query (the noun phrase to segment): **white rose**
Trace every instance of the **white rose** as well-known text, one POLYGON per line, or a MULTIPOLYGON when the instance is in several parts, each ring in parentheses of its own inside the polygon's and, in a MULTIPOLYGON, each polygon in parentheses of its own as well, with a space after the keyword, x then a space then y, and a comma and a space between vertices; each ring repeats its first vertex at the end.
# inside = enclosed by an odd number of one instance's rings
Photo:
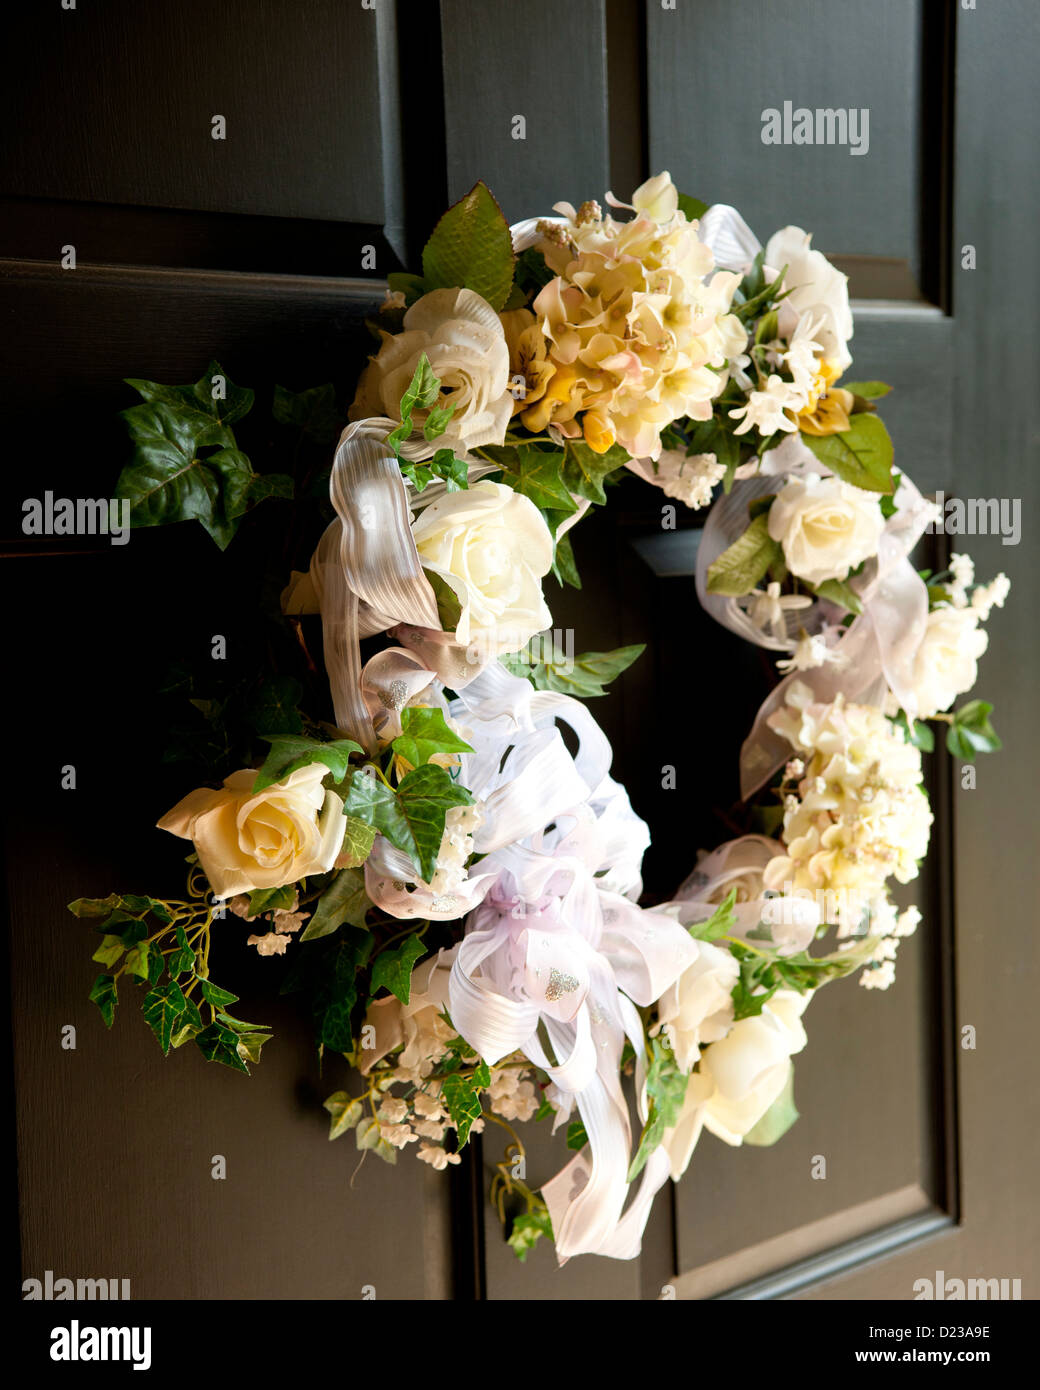
POLYGON ((805 1046, 807 1038, 800 1020, 810 996, 780 989, 756 1016, 739 1020, 724 1038, 711 1044, 701 1055, 699 1071, 690 1076, 683 1107, 676 1125, 666 1133, 663 1143, 670 1160, 672 1178, 677 1181, 684 1173, 703 1127, 728 1144, 739 1145, 783 1091, 790 1073, 791 1057, 805 1046))
POLYGON ((506 485, 483 480, 462 491, 447 494, 425 508, 413 524, 412 533, 423 567, 442 578, 458 597, 462 609, 456 632, 459 644, 476 647, 484 656, 519 651, 534 634, 550 626, 552 618, 542 596, 540 581, 553 564, 553 539, 543 518, 532 502, 506 485))
POLYGON ((713 1043, 724 1037, 733 1024, 733 1007, 731 995, 739 975, 739 964, 731 953, 708 942, 695 942, 698 952, 696 958, 662 996, 658 1003, 658 1016, 679 1067, 686 1072, 698 1061, 700 1045, 713 1043))
MULTIPOLYGON (((421 297, 405 314, 401 334, 383 334, 383 345, 363 373, 349 414, 352 420, 383 416, 400 419, 400 402, 411 381, 423 352, 441 383, 440 405, 454 405, 454 412, 443 435, 434 443, 460 451, 503 442, 515 401, 509 390, 509 354, 501 321, 483 297, 468 289, 437 289, 421 297)), ((425 411, 414 411, 412 420, 418 425, 425 417, 425 411)))
POLYGON ((970 690, 977 680, 977 660, 986 650, 989 636, 979 625, 979 615, 975 610, 940 607, 930 612, 924 636, 915 656, 913 680, 920 718, 927 718, 936 713, 949 709, 957 695, 970 690))
POLYGON ((221 790, 199 789, 189 794, 158 822, 158 826, 192 842, 216 898, 292 884, 305 876, 330 871, 340 851, 344 836, 343 802, 337 794, 325 790, 321 782, 329 769, 319 762, 294 771, 288 778, 254 794, 252 788, 258 774, 254 768, 239 771, 226 778, 221 790))
POLYGON ((793 574, 811 584, 818 584, 829 579, 844 579, 852 569, 875 554, 885 524, 877 497, 832 476, 821 478, 813 473, 802 479, 792 479, 781 490, 769 511, 768 529, 771 537, 781 543, 787 565, 793 574))
POLYGON ((766 247, 765 262, 776 269, 787 267, 783 288, 791 292, 783 303, 800 316, 806 315, 814 323, 814 336, 823 349, 824 357, 844 372, 853 361, 846 345, 853 335, 853 321, 849 302, 847 277, 833 266, 821 252, 810 249, 811 236, 798 227, 788 226, 773 235, 766 247))

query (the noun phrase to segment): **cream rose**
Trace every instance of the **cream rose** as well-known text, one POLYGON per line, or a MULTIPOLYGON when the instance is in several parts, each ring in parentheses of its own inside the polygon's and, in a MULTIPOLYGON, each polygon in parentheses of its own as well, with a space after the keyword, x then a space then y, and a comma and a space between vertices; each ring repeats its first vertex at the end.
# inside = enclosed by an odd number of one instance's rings
POLYGON ((790 1057, 804 1048, 807 1038, 800 1019, 811 996, 780 989, 756 1016, 739 1020, 722 1039, 711 1044, 701 1055, 699 1070, 691 1075, 677 1124, 665 1134, 663 1144, 670 1160, 672 1178, 677 1181, 685 1171, 703 1127, 730 1145, 739 1145, 779 1097, 787 1083, 791 1067, 790 1057))
POLYGON ((483 656, 519 651, 533 635, 551 625, 551 615, 542 597, 540 579, 551 569, 554 542, 543 518, 532 502, 506 485, 484 480, 463 491, 447 494, 425 508, 411 528, 422 566, 441 578, 455 593, 462 608, 456 631, 458 643, 477 648, 483 656))
POLYGON ((852 569, 875 554, 885 524, 877 497, 832 476, 823 478, 809 473, 803 478, 789 480, 770 507, 768 525, 770 536, 781 544, 787 565, 793 574, 811 584, 818 584, 829 579, 844 579, 852 569))
POLYGON ((948 710, 957 696, 971 689, 977 680, 977 660, 986 650, 989 636, 979 625, 979 614, 969 608, 939 607, 930 612, 924 636, 915 657, 913 678, 918 704, 918 717, 927 718, 938 712, 948 710))
POLYGON ((252 788, 258 774, 255 769, 243 769, 226 778, 221 790, 199 789, 189 794, 158 822, 158 826, 192 842, 216 898, 291 884, 308 875, 323 873, 332 868, 342 846, 344 827, 342 799, 321 785, 328 768, 319 762, 297 770, 284 780, 254 794, 252 788))
POLYGON ((658 1015, 661 1027, 669 1041, 677 1063, 682 1070, 690 1070, 699 1058, 701 1045, 713 1043, 724 1037, 733 1024, 732 991, 739 975, 739 964, 731 953, 708 942, 696 942, 698 956, 665 992, 658 1003, 658 1015))
POLYGON ((814 325, 813 336, 823 349, 824 358, 837 366, 840 375, 853 362, 847 344, 853 335, 853 320, 849 302, 847 277, 833 266, 821 252, 811 249, 811 236, 798 227, 788 226, 775 233, 765 248, 765 262, 777 271, 787 266, 783 288, 789 292, 781 307, 785 314, 792 310, 799 316, 806 316, 814 325))
MULTIPOLYGON (((382 347, 363 373, 349 414, 352 420, 383 416, 399 420, 400 402, 424 352, 441 384, 441 404, 455 406, 446 430, 435 444, 461 451, 491 444, 502 444, 515 401, 509 390, 509 353, 500 318, 482 297, 469 289, 437 289, 421 297, 404 315, 404 331, 396 335, 384 334, 382 347)), ((418 425, 425 417, 425 412, 415 411, 412 418, 418 425)))

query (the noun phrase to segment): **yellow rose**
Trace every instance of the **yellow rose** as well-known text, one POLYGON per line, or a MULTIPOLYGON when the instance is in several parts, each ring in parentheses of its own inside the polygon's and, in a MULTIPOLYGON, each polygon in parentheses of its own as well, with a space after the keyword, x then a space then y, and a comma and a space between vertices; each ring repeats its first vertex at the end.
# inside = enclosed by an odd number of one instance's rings
POLYGON ((216 898, 292 884, 303 877, 331 870, 339 853, 344 835, 343 803, 338 795, 323 788, 322 780, 329 769, 319 762, 294 771, 288 778, 254 794, 252 788, 257 776, 256 769, 243 769, 225 779, 222 790, 204 788, 191 792, 158 822, 158 826, 192 842, 216 898))

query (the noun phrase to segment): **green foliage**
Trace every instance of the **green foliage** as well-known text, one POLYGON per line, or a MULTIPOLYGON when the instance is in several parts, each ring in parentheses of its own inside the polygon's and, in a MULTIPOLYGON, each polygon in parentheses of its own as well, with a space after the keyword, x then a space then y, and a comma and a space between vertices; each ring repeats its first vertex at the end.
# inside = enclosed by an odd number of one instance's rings
POLYGON ((547 659, 540 645, 530 644, 520 653, 503 655, 500 659, 511 674, 529 679, 537 690, 551 690, 586 699, 606 695, 605 686, 635 662, 645 649, 645 644, 635 644, 610 651, 582 653, 571 659, 555 646, 547 659))
POLYGON ((740 974, 732 992, 735 1021, 760 1014, 764 1006, 781 987, 805 993, 827 982, 850 974, 862 964, 861 956, 855 951, 812 957, 804 951, 784 957, 737 942, 729 942, 729 949, 739 962, 740 974))
POLYGON ((226 548, 246 511, 268 496, 292 497, 293 480, 285 475, 256 475, 247 456, 238 449, 231 424, 246 414, 252 406, 254 393, 231 383, 215 361, 195 385, 172 387, 137 379, 126 379, 144 400, 121 413, 135 448, 115 487, 115 498, 129 501, 132 527, 161 525, 197 518, 221 549, 226 548), (221 385, 214 380, 220 377, 226 398, 221 399, 221 385))
POLYGON ((443 577, 431 570, 424 568, 423 573, 433 590, 437 606, 439 622, 443 631, 451 633, 456 632, 461 616, 461 603, 456 593, 443 577))
POLYGON ((858 381, 854 382, 840 382, 842 388, 865 400, 871 400, 881 398, 887 395, 892 389, 890 385, 879 381, 858 381))
POLYGON ((291 911, 296 897, 295 885, 289 884, 273 888, 252 891, 249 896, 249 914, 254 917, 265 913, 279 911, 291 911))
POLYGON ((484 183, 479 181, 466 195, 443 214, 425 246, 422 257, 424 289, 428 291, 440 287, 467 287, 479 294, 496 310, 503 308, 512 287, 515 260, 509 226, 496 201, 484 183))
POLYGON ((342 1053, 353 1051, 354 1025, 361 1000, 358 985, 358 975, 366 966, 373 947, 371 932, 344 925, 333 934, 318 940, 302 941, 294 953, 294 961, 281 987, 282 994, 303 993, 312 1016, 317 1044, 342 1053))
POLYGON ((514 290, 520 293, 519 302, 507 303, 506 307, 514 308, 521 307, 528 297, 536 297, 539 290, 556 277, 537 247, 528 247, 516 257, 514 290))
POLYGON ((456 783, 444 768, 430 763, 416 768, 404 777, 395 791, 387 782, 377 767, 369 764, 352 774, 344 805, 347 813, 371 825, 393 845, 408 856, 421 879, 428 883, 432 877, 443 834, 446 814, 451 807, 472 804, 472 797, 468 790, 456 783))
POLYGON ((903 730, 907 741, 923 752, 934 752, 935 742, 934 732, 926 722, 919 720, 910 722, 905 712, 901 710, 892 722, 903 730))
POLYGON ((239 1033, 217 1018, 195 1037, 195 1041, 206 1060, 215 1061, 234 1070, 248 1074, 248 1068, 239 1051, 239 1033))
POLYGON ((607 501, 603 484, 608 477, 623 467, 629 458, 627 451, 620 445, 615 444, 602 454, 595 452, 582 440, 567 440, 562 475, 564 486, 572 496, 585 498, 594 503, 602 505, 607 501))
POLYGON ((370 987, 372 994, 384 987, 403 1004, 409 1004, 411 974, 416 962, 423 954, 426 948, 420 936, 413 933, 393 949, 380 951, 373 963, 370 987))
POLYGON ((324 1100, 323 1105, 330 1115, 329 1141, 333 1140, 357 1126, 363 1115, 363 1105, 361 1100, 353 1098, 345 1091, 338 1091, 324 1100))
POLYGON ((761 1118, 744 1136, 744 1142, 754 1146, 770 1146, 779 1140, 793 1125, 800 1116, 795 1106, 793 1093, 794 1071, 793 1063, 789 1068, 787 1078, 783 1089, 780 1094, 761 1118))
POLYGON ((467 1142, 472 1125, 483 1113, 479 1094, 490 1085, 490 1074, 486 1063, 481 1063, 471 1072, 453 1072, 443 1078, 441 1096, 457 1129, 458 1149, 464 1147, 467 1142))
POLYGON ((445 721, 443 712, 438 706, 428 707, 406 707, 401 710, 402 733, 392 741, 392 750, 413 768, 429 763, 432 757, 439 754, 453 754, 473 752, 473 748, 449 728, 445 721))
POLYGON ((561 585, 565 584, 578 589, 582 587, 580 576, 576 564, 571 539, 569 533, 558 537, 556 541, 552 571, 554 576, 561 585))
POLYGON ((764 249, 757 255, 734 294, 732 311, 744 324, 749 325, 756 319, 770 310, 790 293, 782 290, 782 283, 787 267, 783 267, 774 280, 766 281, 764 270, 764 249))
POLYGON ((358 868, 366 862, 371 852, 376 832, 373 826, 348 815, 345 819, 346 830, 339 860, 345 868, 358 868))
POLYGON ((552 1240, 553 1236, 551 1221, 548 1210, 543 1204, 538 1204, 530 1209, 519 1213, 512 1219, 507 1242, 519 1261, 523 1263, 542 1237, 552 1240))
POLYGON ((678 206, 689 221, 696 221, 701 219, 708 210, 708 204, 687 194, 679 192, 678 197, 678 206))
POLYGON ((399 410, 400 423, 387 437, 386 443, 396 452, 400 445, 410 437, 413 431, 413 410, 429 411, 438 402, 440 391, 440 381, 434 373, 425 352, 420 357, 410 382, 401 399, 399 410))
POLYGON ((316 908, 300 939, 304 942, 314 940, 331 934, 345 923, 360 929, 365 929, 367 924, 367 912, 372 905, 365 888, 364 874, 356 868, 342 868, 318 900, 316 908))
POLYGON ((304 691, 298 681, 288 676, 271 675, 243 696, 242 714, 245 721, 262 738, 272 735, 300 733, 304 726, 298 707, 304 691))
POLYGON ((580 1151, 588 1142, 588 1136, 583 1122, 579 1120, 569 1123, 566 1134, 566 1147, 573 1151, 580 1151))
POLYGON ((953 713, 946 737, 946 748, 953 756, 964 761, 971 761, 976 753, 998 751, 1003 745, 989 719, 993 707, 991 703, 976 698, 953 713))
POLYGON ((272 746, 257 776, 252 789, 256 793, 284 780, 297 770, 316 762, 324 764, 332 773, 334 781, 341 782, 349 770, 349 759, 352 754, 363 754, 363 748, 351 739, 340 739, 328 742, 321 742, 308 737, 289 735, 264 735, 264 740, 272 746))
POLYGON ((646 1085, 648 1104, 648 1114, 637 1151, 628 1171, 628 1182, 633 1181, 662 1140, 666 1131, 674 1126, 678 1119, 686 1093, 688 1075, 680 1070, 665 1036, 661 1034, 657 1039, 647 1039, 648 1065, 646 1085))
POLYGON ((750 593, 764 577, 771 566, 783 559, 781 544, 770 537, 768 529, 768 514, 762 513, 752 519, 745 532, 708 567, 707 590, 712 593, 737 597, 750 593))
POLYGON ((863 413, 852 416, 849 430, 826 436, 801 435, 803 443, 840 479, 864 490, 884 494, 893 494, 895 486, 892 474, 893 445, 885 425, 876 414, 863 413))
POLYGON ((689 934, 699 940, 713 941, 729 935, 732 931, 736 920, 734 909, 736 898, 736 890, 734 887, 727 895, 723 902, 717 906, 711 916, 703 922, 693 924, 688 927, 689 934))
POLYGON ((341 426, 339 411, 336 405, 334 386, 330 383, 294 393, 278 385, 274 387, 272 413, 275 420, 298 430, 318 444, 328 444, 338 436, 341 426))
POLYGON ((141 1012, 159 1043, 164 1055, 168 1055, 176 1023, 185 1011, 186 1003, 184 994, 176 981, 170 980, 164 985, 156 985, 144 998, 141 1012))
POLYGON ((503 464, 504 472, 502 481, 513 487, 515 491, 529 498, 547 518, 552 517, 550 528, 554 533, 561 520, 577 511, 577 504, 563 478, 566 456, 564 450, 540 448, 532 443, 512 448, 490 449, 483 451, 503 464))
POLYGON ((861 614, 863 610, 862 601, 846 580, 831 579, 820 582, 815 586, 814 591, 819 598, 828 600, 839 605, 854 614, 861 614))
POLYGON ((112 1028, 115 1012, 118 1001, 118 987, 114 976, 108 973, 98 974, 94 981, 89 994, 89 999, 96 1004, 107 1028, 112 1028))

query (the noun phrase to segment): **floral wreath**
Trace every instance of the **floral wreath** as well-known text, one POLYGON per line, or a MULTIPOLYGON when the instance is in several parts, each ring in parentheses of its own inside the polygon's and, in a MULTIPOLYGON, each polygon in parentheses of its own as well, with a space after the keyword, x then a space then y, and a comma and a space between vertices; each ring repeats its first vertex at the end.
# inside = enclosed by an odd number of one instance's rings
POLYGON ((241 692, 181 680, 197 724, 183 738, 216 785, 189 792, 158 824, 192 843, 185 900, 118 894, 71 904, 101 935, 92 998, 111 1027, 122 985, 136 977, 144 1016, 165 1054, 193 1042, 206 1058, 247 1073, 272 1031, 233 1014, 238 996, 210 978, 210 938, 241 920, 260 956, 290 956, 284 990, 300 993, 321 1050, 345 1055, 357 1083, 328 1097, 332 1139, 353 1130, 357 1147, 392 1163, 405 1151, 442 1170, 489 1120, 509 1137, 491 1187, 510 1244, 521 1260, 544 1234, 559 1255, 636 1256, 654 1194, 684 1172, 704 1128, 729 1145, 774 1143, 795 1120, 792 1059, 806 1044, 802 1015, 818 986, 856 971, 867 989, 891 985, 898 947, 921 917, 893 906, 888 885, 916 877, 932 822, 920 761, 942 720, 949 750, 963 759, 1000 746, 982 700, 951 708, 974 683, 990 609, 1005 602, 1007 578, 976 585, 970 558, 954 554, 949 573, 917 572, 908 556, 936 511, 900 469, 875 405, 888 386, 845 380, 853 327, 845 279, 795 226, 779 230, 763 248, 735 210, 679 195, 666 172, 640 186, 623 220, 591 201, 510 228, 482 182, 442 217, 424 249, 421 274, 393 274, 369 359, 329 466, 336 411, 334 388, 275 392, 273 414, 322 460, 308 478, 255 472, 232 432, 254 401, 214 364, 194 387, 130 381, 144 400, 122 414, 136 449, 116 488, 139 527, 197 518, 224 549, 247 511, 268 496, 325 511, 308 569, 293 573, 281 597, 282 657, 241 692), (586 706, 643 648, 568 656, 552 643, 543 580, 579 585, 569 532, 627 470, 707 517, 697 552, 697 596, 717 621, 778 657, 779 682, 763 704, 739 756, 750 831, 702 856, 670 902, 642 907, 640 865, 651 835, 610 773, 611 747, 586 706), (563 1129, 570 1160, 540 1188, 529 1185, 517 1120, 563 1129), (319 614, 331 719, 303 713, 301 672, 320 673, 305 636, 304 614, 319 614))

